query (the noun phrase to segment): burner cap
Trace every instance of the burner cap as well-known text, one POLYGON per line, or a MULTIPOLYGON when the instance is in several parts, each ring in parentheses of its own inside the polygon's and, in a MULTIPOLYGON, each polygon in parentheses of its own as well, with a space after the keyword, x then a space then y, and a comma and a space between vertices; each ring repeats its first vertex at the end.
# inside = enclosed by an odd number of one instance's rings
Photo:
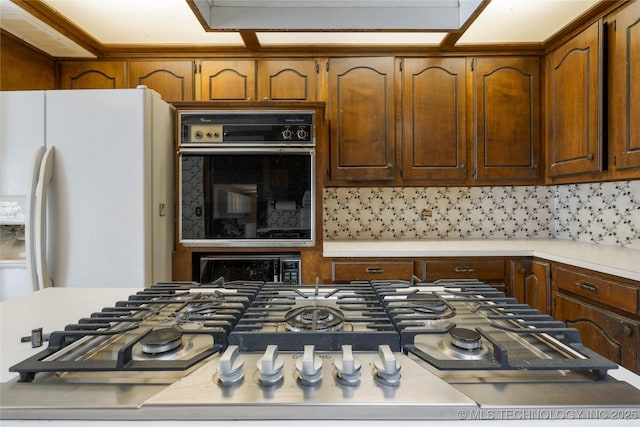
POLYGON ((430 293, 416 293, 407 296, 407 300, 411 302, 415 311, 417 311, 432 314, 441 314, 445 312, 448 308, 445 302, 439 297, 430 293))
POLYGON ((305 306, 291 310, 285 316, 286 326, 289 331, 305 331, 309 330, 326 331, 333 331, 340 330, 343 322, 343 316, 340 310, 330 307, 310 305, 312 306, 305 306))
POLYGON ((149 354, 154 354, 165 353, 180 347, 182 343, 182 333, 172 328, 164 328, 151 331, 140 340, 140 344, 142 345, 142 352, 149 354))
POLYGON ((454 328, 449 332, 452 342, 452 344, 459 348, 467 350, 478 350, 481 346, 481 335, 477 331, 465 328, 454 328))

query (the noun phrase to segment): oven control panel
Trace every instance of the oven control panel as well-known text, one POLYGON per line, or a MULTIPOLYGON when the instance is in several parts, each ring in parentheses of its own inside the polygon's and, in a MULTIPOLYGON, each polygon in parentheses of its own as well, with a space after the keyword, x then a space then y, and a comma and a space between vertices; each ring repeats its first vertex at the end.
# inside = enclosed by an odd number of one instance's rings
POLYGON ((179 114, 180 144, 184 147, 210 146, 211 144, 237 146, 250 146, 254 144, 286 145, 315 145, 314 122, 314 113, 310 111, 204 111, 200 112, 184 111, 179 114))

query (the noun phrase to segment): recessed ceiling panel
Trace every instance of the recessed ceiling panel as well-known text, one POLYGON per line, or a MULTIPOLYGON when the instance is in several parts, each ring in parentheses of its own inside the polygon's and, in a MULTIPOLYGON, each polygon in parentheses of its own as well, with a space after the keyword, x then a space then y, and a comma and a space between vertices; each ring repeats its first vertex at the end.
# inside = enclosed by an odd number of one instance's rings
POLYGON ((492 0, 481 14, 459 40, 457 45, 472 44, 513 43, 541 43, 600 1, 598 0, 492 0))
POLYGON ((66 57, 95 58, 95 55, 88 51, 38 19, 29 14, 9 0, 0 0, 0 28, 1 28, 29 44, 54 57, 66 57))
POLYGON ((444 37, 446 33, 384 32, 351 32, 347 33, 343 32, 260 32, 256 34, 262 46, 282 45, 383 45, 387 46, 394 45, 400 46, 417 45, 439 45, 444 37))
POLYGON ((148 45, 166 44, 171 45, 208 45, 243 46, 243 40, 237 32, 223 32, 209 33, 204 30, 185 0, 46 0, 45 2, 103 44, 148 45))

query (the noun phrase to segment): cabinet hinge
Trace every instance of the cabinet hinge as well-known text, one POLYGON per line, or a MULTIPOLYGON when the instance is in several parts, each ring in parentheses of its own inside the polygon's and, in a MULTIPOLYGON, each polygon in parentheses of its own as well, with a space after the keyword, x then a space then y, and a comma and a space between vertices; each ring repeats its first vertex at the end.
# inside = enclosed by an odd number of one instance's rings
POLYGON ((320 70, 319 72, 320 68, 319 64, 316 60, 315 64, 316 68, 316 73, 319 74, 320 70))
POLYGON ((472 173, 473 179, 477 179, 477 169, 475 167, 472 169, 472 173))
POLYGON ((403 62, 402 58, 399 62, 399 71, 402 72, 403 70, 403 62))
POLYGON ((472 58, 471 61, 471 71, 474 71, 475 63, 475 58, 472 58))
POLYGON ((326 64, 326 70, 328 73, 329 69, 329 61, 327 61, 326 64))
POLYGON ((613 165, 616 166, 617 166, 617 157, 615 154, 613 157, 613 165))

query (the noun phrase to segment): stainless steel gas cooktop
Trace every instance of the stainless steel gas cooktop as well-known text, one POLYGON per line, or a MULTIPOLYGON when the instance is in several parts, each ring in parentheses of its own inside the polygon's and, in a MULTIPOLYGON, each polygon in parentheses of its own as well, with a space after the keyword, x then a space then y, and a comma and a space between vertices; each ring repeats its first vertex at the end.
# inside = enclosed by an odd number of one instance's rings
POLYGON ((358 282, 337 286, 291 286, 274 283, 217 280, 213 283, 159 283, 50 335, 48 348, 10 368, 20 374, 20 381, 2 384, 2 418, 64 418, 75 412, 81 418, 184 419, 460 419, 460 412, 481 408, 591 409, 640 411, 640 390, 607 374, 618 366, 581 345, 580 333, 479 281, 401 281, 358 282))

